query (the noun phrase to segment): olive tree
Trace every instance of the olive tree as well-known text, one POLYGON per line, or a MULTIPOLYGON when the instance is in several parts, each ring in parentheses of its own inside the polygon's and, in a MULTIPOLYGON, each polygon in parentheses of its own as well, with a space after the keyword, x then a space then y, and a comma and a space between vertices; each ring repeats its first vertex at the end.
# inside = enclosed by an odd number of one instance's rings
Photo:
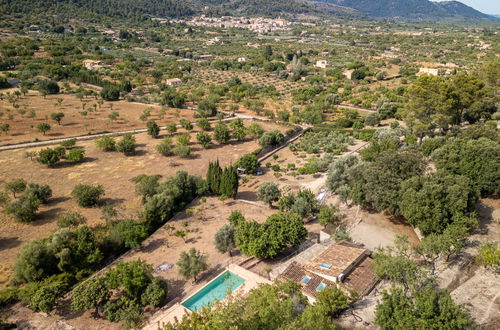
POLYGON ((281 196, 281 192, 277 185, 275 183, 271 182, 266 182, 259 186, 257 193, 258 198, 263 201, 269 204, 269 207, 272 207, 272 202, 278 201, 279 200, 281 196))

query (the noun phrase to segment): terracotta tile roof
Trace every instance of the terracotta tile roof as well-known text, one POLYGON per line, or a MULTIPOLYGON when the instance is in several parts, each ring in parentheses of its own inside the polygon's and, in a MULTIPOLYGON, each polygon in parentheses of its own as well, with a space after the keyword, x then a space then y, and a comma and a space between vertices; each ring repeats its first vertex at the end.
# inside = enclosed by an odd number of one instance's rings
POLYGON ((352 289, 358 293, 360 297, 365 295, 369 293, 378 282, 379 278, 375 274, 373 271, 372 264, 373 262, 371 258, 365 256, 364 260, 359 263, 346 277, 343 283, 348 287, 352 289))
POLYGON ((287 280, 291 280, 298 283, 302 286, 302 291, 306 294, 310 296, 315 297, 318 292, 316 289, 321 282, 327 285, 325 286, 331 286, 336 284, 322 277, 308 271, 301 265, 294 260, 278 277, 278 279, 287 280), (301 282, 305 276, 309 276, 311 278, 307 284, 301 282))
POLYGON ((332 244, 325 250, 322 253, 311 260, 305 265, 305 269, 309 271, 323 275, 334 277, 337 277, 341 274, 347 275, 355 264, 359 262, 369 254, 368 250, 346 244, 332 244), (327 268, 321 266, 321 265, 330 266, 327 268))

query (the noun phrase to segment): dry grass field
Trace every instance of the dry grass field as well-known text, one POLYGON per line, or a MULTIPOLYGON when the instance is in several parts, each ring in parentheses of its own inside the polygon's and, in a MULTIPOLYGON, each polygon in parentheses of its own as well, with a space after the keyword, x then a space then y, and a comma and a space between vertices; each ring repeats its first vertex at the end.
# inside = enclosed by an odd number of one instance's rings
MULTIPOLYGON (((153 139, 144 133, 135 135, 137 142, 137 156, 127 157, 117 152, 101 152, 95 145, 95 141, 78 142, 78 146, 85 148, 85 161, 79 164, 69 165, 63 162, 50 169, 23 157, 27 149, 22 149, 0 152, 0 166, 1 170, 0 187, 9 180, 15 178, 22 178, 29 182, 50 185, 53 190, 53 196, 49 204, 40 207, 38 219, 31 223, 18 223, 10 216, 0 213, 0 255, 2 260, 0 272, 0 287, 4 287, 10 275, 15 258, 22 245, 32 239, 44 238, 57 229, 56 218, 67 211, 78 211, 86 217, 90 226, 103 222, 100 208, 85 209, 78 206, 71 197, 71 191, 76 184, 102 184, 105 190, 105 202, 116 207, 123 217, 135 217, 141 209, 140 201, 134 192, 134 184, 130 179, 141 174, 170 176, 181 170, 194 175, 205 176, 209 161, 219 160, 222 166, 235 162, 242 156, 259 148, 257 141, 236 142, 225 145, 214 145, 208 149, 204 149, 195 143, 196 129, 191 134, 192 158, 186 159, 174 156, 170 157, 163 157, 154 150, 161 139, 153 139)), ((263 127, 267 130, 276 128, 283 131, 287 128, 264 122, 263 127)))
MULTIPOLYGON (((183 109, 168 109, 166 114, 161 120, 159 116, 160 106, 123 101, 105 102, 100 107, 95 97, 88 97, 81 100, 72 94, 47 95, 45 99, 37 91, 30 91, 27 95, 22 97, 16 102, 19 107, 16 109, 6 96, 0 102, 0 124, 9 124, 10 128, 8 132, 0 134, 0 145, 4 145, 37 140, 44 140, 90 134, 142 128, 146 128, 146 122, 139 118, 146 108, 151 108, 151 115, 148 119, 156 120, 159 125, 174 121, 178 122, 180 117, 193 121, 194 111, 183 109), (36 127, 41 123, 47 123, 52 127, 44 136, 36 127), (64 117, 61 121, 61 125, 51 119, 51 113, 64 112, 64 117), (116 111, 119 115, 116 120, 110 120, 109 115, 116 111), (174 111, 178 111, 179 118, 175 117, 174 111), (34 111, 35 116, 31 118, 30 111, 34 111), (62 99, 61 103, 57 106, 57 99, 62 99)), ((8 92, 12 93, 18 89, 3 90, 4 95, 8 92)))

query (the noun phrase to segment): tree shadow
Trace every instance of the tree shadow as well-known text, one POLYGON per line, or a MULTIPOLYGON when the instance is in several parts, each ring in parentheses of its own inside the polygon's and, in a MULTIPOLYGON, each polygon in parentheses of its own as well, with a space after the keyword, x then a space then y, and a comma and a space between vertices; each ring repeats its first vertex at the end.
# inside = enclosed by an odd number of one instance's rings
POLYGON ((189 243, 193 244, 199 241, 202 237, 200 236, 196 237, 193 237, 186 239, 185 243, 189 243))
POLYGON ((489 229, 488 228, 489 224, 493 221, 493 214, 494 208, 485 204, 482 200, 478 203, 477 210, 478 218, 479 222, 479 226, 473 230, 473 234, 477 234, 484 235, 488 234, 489 229))
POLYGON ((143 252, 150 253, 154 251, 166 243, 166 239, 162 238, 158 238, 151 241, 145 246, 141 248, 142 253, 143 252))
POLYGON ((184 280, 180 280, 168 279, 167 281, 166 279, 168 290, 166 300, 168 302, 174 299, 178 298, 182 298, 185 292, 184 291, 184 286, 187 282, 184 280))
POLYGON ((124 202, 126 200, 122 198, 102 198, 99 204, 99 206, 115 206, 120 204, 124 202))
POLYGON ((134 155, 131 157, 138 157, 143 156, 147 154, 147 151, 143 149, 139 150, 136 150, 134 155))
POLYGON ((52 205, 64 202, 71 199, 72 198, 64 196, 60 196, 58 197, 52 198, 48 201, 48 205, 52 205))
POLYGON ((240 193, 239 191, 236 197, 239 199, 242 199, 252 201, 258 201, 258 199, 257 194, 253 191, 241 191, 240 193))
POLYGON ((58 136, 62 136, 65 134, 61 133, 48 133, 50 134, 46 134, 46 136, 56 137, 58 136))
POLYGON ((31 224, 35 226, 39 226, 44 225, 54 220, 64 209, 63 208, 55 207, 57 208, 52 208, 39 212, 36 218, 31 224))
POLYGON ((0 238, 0 250, 6 250, 14 248, 20 245, 22 243, 15 237, 10 237, 6 238, 0 238))

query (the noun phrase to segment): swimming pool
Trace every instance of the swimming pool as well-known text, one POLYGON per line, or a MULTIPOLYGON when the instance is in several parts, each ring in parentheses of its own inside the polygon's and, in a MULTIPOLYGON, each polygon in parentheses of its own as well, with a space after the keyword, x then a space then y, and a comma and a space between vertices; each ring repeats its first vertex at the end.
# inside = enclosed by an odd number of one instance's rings
POLYGON ((217 300, 220 301, 244 283, 245 279, 229 271, 226 271, 201 289, 195 294, 184 302, 181 304, 185 307, 192 311, 196 311, 213 303, 217 300))

